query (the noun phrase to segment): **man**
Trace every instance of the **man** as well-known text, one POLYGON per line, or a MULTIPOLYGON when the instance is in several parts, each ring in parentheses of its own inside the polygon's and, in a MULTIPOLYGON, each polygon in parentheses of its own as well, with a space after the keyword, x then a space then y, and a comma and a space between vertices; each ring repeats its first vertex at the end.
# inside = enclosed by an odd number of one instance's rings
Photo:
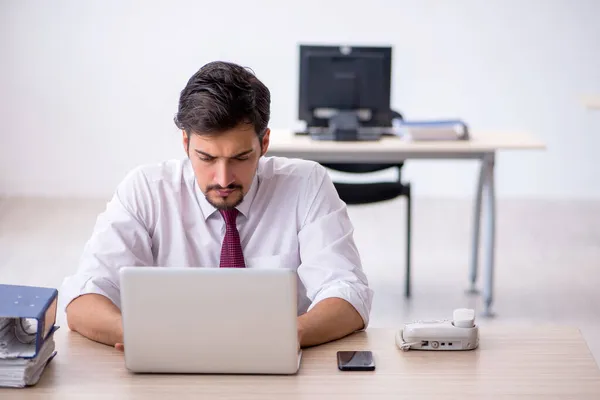
POLYGON ((270 91, 249 71, 233 63, 214 62, 206 65, 191 77, 181 94, 175 123, 182 132, 185 159, 137 168, 122 181, 104 212, 98 217, 92 236, 85 246, 78 271, 66 279, 60 292, 62 305, 66 310, 69 328, 91 339, 122 349, 123 336, 118 271, 121 266, 157 266, 294 268, 299 276, 298 337, 301 347, 315 345, 337 339, 367 326, 372 298, 353 238, 353 229, 346 210, 324 168, 315 162, 265 156, 269 146, 270 91))

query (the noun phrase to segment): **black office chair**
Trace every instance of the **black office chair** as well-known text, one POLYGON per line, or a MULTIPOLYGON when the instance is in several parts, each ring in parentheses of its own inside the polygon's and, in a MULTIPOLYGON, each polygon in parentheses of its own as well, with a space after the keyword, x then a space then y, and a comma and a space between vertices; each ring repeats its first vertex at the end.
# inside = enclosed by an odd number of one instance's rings
MULTIPOLYGON (((410 183, 403 183, 401 177, 401 169, 405 163, 402 162, 393 164, 329 163, 322 163, 323 166, 332 170, 349 173, 362 174, 380 171, 392 168, 397 170, 398 179, 394 181, 361 183, 344 183, 334 181, 334 185, 341 199, 349 205, 364 204, 374 203, 393 199, 402 196, 406 197, 407 201, 406 206, 407 213, 406 226, 406 254, 405 267, 406 271, 405 280, 405 297, 409 299, 411 292, 411 227, 412 220, 411 187, 410 183)), ((398 113, 394 112, 394 118, 402 119, 402 116, 398 113)))
POLYGON ((410 282, 411 264, 411 221, 412 217, 411 194, 411 187, 410 183, 403 183, 401 179, 401 169, 404 163, 392 164, 364 164, 324 163, 323 166, 330 169, 343 172, 362 174, 385 170, 391 168, 397 169, 398 177, 396 181, 383 182, 355 183, 343 183, 334 181, 334 185, 341 199, 349 205, 374 203, 393 199, 402 196, 406 197, 407 201, 406 206, 407 213, 406 226, 406 256, 405 267, 406 271, 405 280, 405 297, 409 299, 411 286, 410 282))

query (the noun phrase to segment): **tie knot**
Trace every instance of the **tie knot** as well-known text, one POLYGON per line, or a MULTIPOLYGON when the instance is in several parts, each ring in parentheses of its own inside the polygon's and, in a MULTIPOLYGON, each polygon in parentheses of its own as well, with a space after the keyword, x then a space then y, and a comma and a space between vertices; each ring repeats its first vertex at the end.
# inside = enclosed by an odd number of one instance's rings
POLYGON ((219 211, 223 217, 227 226, 235 225, 236 223, 236 218, 238 214, 238 210, 235 208, 231 208, 233 209, 219 210, 219 211))

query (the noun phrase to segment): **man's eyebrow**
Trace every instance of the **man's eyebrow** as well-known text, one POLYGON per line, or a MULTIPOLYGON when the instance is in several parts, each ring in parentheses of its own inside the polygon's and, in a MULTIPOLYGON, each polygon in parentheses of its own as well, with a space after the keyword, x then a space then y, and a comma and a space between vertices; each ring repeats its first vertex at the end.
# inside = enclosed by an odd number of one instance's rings
POLYGON ((230 158, 236 158, 244 156, 249 154, 253 152, 253 149, 249 149, 249 150, 244 151, 235 155, 232 157, 230 158))
MULTIPOLYGON (((249 150, 244 151, 235 155, 229 158, 236 158, 244 156, 249 154, 253 152, 253 149, 249 149, 249 150)), ((211 155, 200 150, 195 149, 195 152, 199 154, 208 158, 216 158, 215 156, 211 155)))
POLYGON ((209 154, 199 150, 195 149, 195 152, 199 154, 200 155, 202 155, 209 158, 215 158, 215 157, 209 154))

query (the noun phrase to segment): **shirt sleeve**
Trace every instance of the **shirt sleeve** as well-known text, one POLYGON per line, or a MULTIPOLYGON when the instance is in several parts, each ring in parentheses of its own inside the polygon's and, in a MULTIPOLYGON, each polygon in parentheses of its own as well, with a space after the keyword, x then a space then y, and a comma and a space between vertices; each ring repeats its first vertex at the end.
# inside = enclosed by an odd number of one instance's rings
POLYGON ((149 214, 149 208, 147 204, 150 200, 150 195, 145 177, 141 171, 134 171, 128 175, 120 185, 105 209, 97 219, 91 236, 84 247, 76 272, 72 275, 65 278, 59 293, 59 307, 64 311, 70 302, 81 295, 93 293, 105 296, 120 308, 119 269, 123 266, 153 265, 153 257, 148 224, 149 214))
POLYGON ((311 300, 310 310, 319 302, 327 298, 337 297, 348 301, 362 317, 365 329, 368 325, 372 302, 373 292, 369 287, 367 278, 362 269, 360 256, 353 237, 354 229, 347 213, 346 205, 340 198, 325 168, 316 163, 311 175, 308 185, 302 196, 308 207, 299 235, 301 264, 298 269, 298 274, 307 291, 307 297, 311 300))

